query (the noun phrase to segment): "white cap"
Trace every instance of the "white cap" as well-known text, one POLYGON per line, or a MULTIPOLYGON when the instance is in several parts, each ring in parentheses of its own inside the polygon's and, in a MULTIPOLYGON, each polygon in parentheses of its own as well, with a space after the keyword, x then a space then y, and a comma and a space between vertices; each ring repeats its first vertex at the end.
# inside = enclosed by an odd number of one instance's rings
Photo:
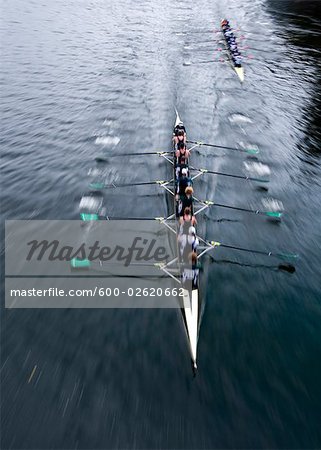
POLYGON ((185 168, 182 169, 182 174, 188 175, 187 174, 187 169, 185 168))
POLYGON ((189 234, 195 234, 196 236, 196 231, 195 227, 191 226, 188 231, 189 234))

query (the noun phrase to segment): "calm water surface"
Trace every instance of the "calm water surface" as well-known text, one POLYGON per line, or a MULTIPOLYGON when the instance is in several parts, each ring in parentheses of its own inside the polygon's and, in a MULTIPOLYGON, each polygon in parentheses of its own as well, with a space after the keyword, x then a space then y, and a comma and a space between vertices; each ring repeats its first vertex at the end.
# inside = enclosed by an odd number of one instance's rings
MULTIPOLYGON (((256 144, 260 149, 259 160, 271 168, 269 191, 258 190, 252 184, 232 179, 205 176, 196 183, 197 197, 258 209, 268 197, 282 202, 286 212, 281 223, 275 224, 260 217, 212 207, 199 222, 204 237, 231 244, 266 250, 285 250, 301 254, 294 274, 278 271, 278 260, 218 249, 208 267, 206 305, 199 340, 199 375, 193 380, 186 342, 177 311, 69 310, 1 310, 1 366, 2 448, 14 449, 211 448, 321 448, 321 269, 320 67, 321 31, 319 2, 280 2, 259 0, 240 2, 176 1, 115 2, 107 0, 1 1, 1 77, 2 219, 78 219, 80 200, 89 192, 90 181, 127 182, 170 177, 170 167, 158 158, 115 158, 107 165, 95 163, 96 155, 169 148, 175 106, 184 119, 190 138, 227 145, 256 144), (223 16, 229 17, 245 38, 245 82, 242 86, 229 65, 220 61, 218 34, 214 32, 223 16), (35 364, 36 372, 28 383, 35 364)), ((102 200, 109 216, 165 216, 169 206, 163 193, 154 188, 103 193, 102 200)), ((242 173, 247 158, 242 154, 203 147, 193 154, 198 166, 233 173, 242 173)))

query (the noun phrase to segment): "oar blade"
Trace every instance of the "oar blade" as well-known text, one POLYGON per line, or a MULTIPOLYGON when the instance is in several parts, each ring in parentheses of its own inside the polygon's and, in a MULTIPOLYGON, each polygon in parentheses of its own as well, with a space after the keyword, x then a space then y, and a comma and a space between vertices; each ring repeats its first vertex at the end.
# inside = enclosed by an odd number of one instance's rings
POLYGON ((279 258, 287 260, 290 259, 298 259, 299 257, 299 255, 298 254, 288 253, 277 253, 279 254, 275 254, 275 256, 279 257, 279 258))
POLYGON ((87 259, 82 259, 84 260, 77 258, 73 258, 70 262, 70 264, 73 269, 86 269, 90 268, 91 264, 91 262, 87 259))
POLYGON ((95 213, 80 213, 80 216, 83 221, 95 221, 99 220, 99 215, 95 213))
POLYGON ((255 155, 259 154, 259 149, 257 148, 251 147, 253 148, 245 148, 244 151, 249 154, 251 155, 255 155))
POLYGON ((267 211, 269 212, 264 212, 264 214, 268 217, 278 219, 282 217, 283 213, 281 212, 271 211, 267 211))
POLYGON ((103 189, 107 187, 104 183, 100 183, 96 182, 98 183, 90 183, 89 186, 91 189, 103 189))

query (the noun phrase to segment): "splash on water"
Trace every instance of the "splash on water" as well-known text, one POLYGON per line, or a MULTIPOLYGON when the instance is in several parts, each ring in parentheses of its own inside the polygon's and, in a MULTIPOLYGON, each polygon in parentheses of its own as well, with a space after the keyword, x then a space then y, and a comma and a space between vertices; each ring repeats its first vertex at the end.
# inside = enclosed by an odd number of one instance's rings
POLYGON ((230 115, 228 119, 231 124, 252 124, 253 122, 250 118, 242 114, 238 113, 233 113, 235 114, 230 115))
POLYGON ((116 145, 120 142, 120 138, 116 136, 101 136, 96 138, 95 143, 97 145, 101 145, 105 146, 112 145, 116 145))
POLYGON ((243 162, 245 170, 250 176, 254 176, 269 177, 271 173, 271 172, 270 168, 266 165, 259 162, 243 162))

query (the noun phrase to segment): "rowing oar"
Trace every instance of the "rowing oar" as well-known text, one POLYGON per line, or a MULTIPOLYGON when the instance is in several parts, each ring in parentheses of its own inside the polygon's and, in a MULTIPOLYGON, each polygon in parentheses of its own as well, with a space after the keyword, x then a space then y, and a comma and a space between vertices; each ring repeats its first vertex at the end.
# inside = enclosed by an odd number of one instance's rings
POLYGON ((165 155, 170 154, 169 152, 159 151, 156 151, 152 152, 146 152, 126 153, 120 153, 116 154, 108 155, 104 157, 97 157, 96 156, 95 161, 99 163, 102 162, 107 162, 109 158, 117 157, 130 156, 138 156, 153 155, 157 155, 161 156, 165 155))
POLYGON ((260 269, 258 268, 273 270, 278 270, 285 271, 290 273, 294 273, 295 271, 295 267, 291 264, 285 264, 283 263, 276 266, 272 265, 271 266, 260 264, 252 264, 241 262, 230 260, 225 260, 221 259, 221 260, 216 259, 211 256, 211 261, 212 263, 223 264, 230 264, 237 265, 242 267, 260 269))
POLYGON ((272 211, 263 211, 259 209, 255 210, 246 208, 233 206, 224 204, 220 204, 212 201, 205 201, 201 202, 204 203, 210 207, 215 206, 233 210, 251 213, 258 215, 264 215, 273 218, 281 218, 281 217, 283 213, 282 212, 272 211))
POLYGON ((199 146, 205 146, 210 147, 219 148, 237 151, 241 152, 245 152, 249 154, 258 154, 259 152, 259 150, 254 148, 244 149, 235 147, 223 146, 214 144, 206 143, 199 141, 193 141, 187 140, 187 143, 195 144, 199 146))
POLYGON ((197 168, 190 166, 188 167, 191 169, 202 173, 206 173, 216 175, 224 176, 233 178, 246 180, 264 183, 266 183, 270 181, 268 180, 258 178, 256 178, 240 175, 231 174, 215 171, 213 171, 205 169, 197 168))
POLYGON ((104 215, 96 213, 87 213, 81 212, 80 216, 83 221, 93 221, 104 220, 135 221, 155 221, 162 222, 167 218, 163 217, 114 217, 116 216, 111 217, 104 215))
MULTIPOLYGON (((225 204, 221 204, 206 200, 207 201, 200 201, 200 203, 204 203, 209 207, 215 206, 228 209, 250 213, 258 215, 264 215, 268 217, 277 219, 282 217, 283 213, 275 211, 264 211, 257 209, 257 210, 240 207, 225 204)), ((100 215, 96 213, 81 213, 80 215, 82 220, 87 221, 92 221, 101 219, 108 220, 124 220, 145 221, 154 221, 152 220, 162 221, 166 218, 162 217, 111 217, 100 215)))
POLYGON ((99 183, 90 183, 89 187, 95 189, 119 188, 126 187, 138 186, 153 185, 162 185, 168 183, 170 183, 170 181, 156 180, 154 181, 143 182, 129 183, 117 184, 113 183, 109 184, 99 183))
POLYGON ((206 242, 214 248, 217 247, 221 246, 220 247, 232 249, 245 252, 262 255, 267 256, 272 256, 281 259, 296 259, 298 258, 298 254, 288 253, 277 253, 269 251, 256 250, 240 247, 229 245, 214 241, 208 241, 206 242))

